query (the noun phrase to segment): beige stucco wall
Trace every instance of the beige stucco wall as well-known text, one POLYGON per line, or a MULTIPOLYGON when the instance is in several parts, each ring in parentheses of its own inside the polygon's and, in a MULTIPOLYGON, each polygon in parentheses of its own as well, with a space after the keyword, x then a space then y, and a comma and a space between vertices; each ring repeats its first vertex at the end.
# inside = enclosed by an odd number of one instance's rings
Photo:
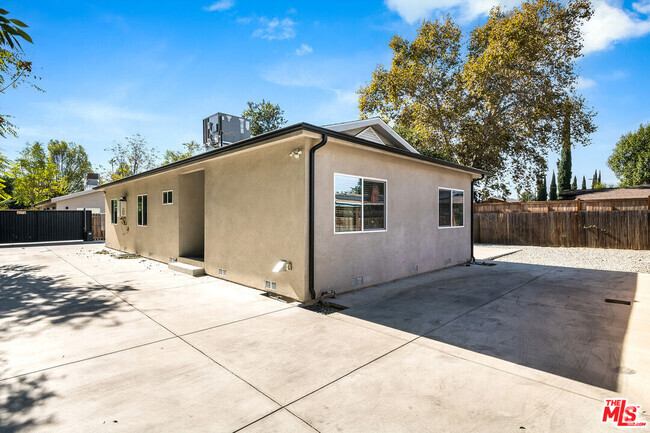
POLYGON ((465 262, 471 258, 470 227, 470 200, 471 174, 431 164, 345 144, 338 140, 330 139, 329 143, 316 152, 315 255, 315 287, 317 296, 323 290, 332 289, 340 293, 465 262), (387 181, 386 190, 387 230, 383 232, 343 233, 334 233, 334 173, 383 179, 387 181), (438 186, 464 190, 464 228, 438 228, 438 186), (363 277, 363 284, 353 285, 352 278, 363 277))
POLYGON ((165 262, 179 256, 179 238, 181 234, 179 218, 179 207, 194 200, 181 197, 184 188, 179 188, 179 176, 199 170, 204 170, 205 188, 204 195, 205 265, 206 273, 217 277, 219 268, 226 269, 225 279, 264 290, 266 280, 276 282, 276 293, 298 299, 308 298, 306 262, 307 248, 307 230, 306 163, 305 148, 315 140, 296 134, 273 143, 254 147, 162 173, 107 187, 106 192, 107 220, 106 245, 123 251, 133 252, 165 262), (126 225, 110 223, 110 199, 127 196, 128 216, 126 225), (137 194, 148 193, 148 227, 137 227, 137 194), (273 266, 282 259, 291 261, 294 269, 290 272, 272 273, 273 266), (162 205, 162 191, 174 189, 174 205, 162 205), (298 160, 288 155, 296 148, 303 152, 298 160))
POLYGON ((104 213, 105 205, 104 194, 100 191, 96 191, 96 192, 85 194, 81 196, 64 199, 51 203, 50 209, 51 208, 58 210, 74 210, 86 208, 87 209, 99 209, 99 213, 104 213))

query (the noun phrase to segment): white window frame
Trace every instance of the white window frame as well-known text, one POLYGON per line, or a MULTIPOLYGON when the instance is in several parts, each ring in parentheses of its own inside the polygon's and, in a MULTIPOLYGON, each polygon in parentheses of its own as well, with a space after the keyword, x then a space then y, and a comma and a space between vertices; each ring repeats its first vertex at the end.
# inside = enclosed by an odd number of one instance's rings
POLYGON ((166 205, 173 205, 173 199, 174 193, 173 195, 173 190, 164 190, 166 191, 162 191, 162 197, 161 201, 163 206, 166 205), (172 194, 172 201, 170 202, 165 203, 164 198, 165 198, 165 194, 171 192, 172 194))
POLYGON ((444 187, 438 187, 438 191, 442 190, 440 189, 451 191, 450 202, 450 226, 441 226, 440 223, 440 208, 439 210, 440 205, 439 192, 436 199, 438 203, 438 210, 437 214, 438 222, 438 229, 449 229, 464 228, 465 216, 465 190, 460 189, 456 188, 444 187), (463 193, 463 203, 462 201, 463 209, 463 224, 459 226, 453 225, 453 191, 459 191, 463 193))
MULTIPOLYGON (((147 197, 147 223, 148 223, 148 194, 138 194, 136 198, 136 222, 138 227, 148 227, 148 224, 142 224, 139 223, 139 214, 140 210, 138 209, 138 205, 140 200, 140 197, 147 197)), ((144 205, 142 206, 143 212, 143 218, 142 218, 144 221, 144 205)))
POLYGON ((388 209, 387 205, 388 189, 388 182, 386 179, 376 178, 365 176, 340 173, 335 172, 333 175, 333 186, 332 190, 333 192, 332 196, 333 202, 333 233, 336 235, 352 234, 367 233, 382 233, 388 231, 388 209), (341 176, 362 179, 362 188, 361 193, 362 197, 361 206, 361 231, 350 231, 336 232, 336 176, 341 176), (384 229, 374 229, 364 230, 364 217, 363 194, 363 181, 365 180, 384 182, 384 229))
POLYGON ((116 225, 118 224, 119 216, 119 202, 117 198, 113 198, 115 199, 111 199, 111 223, 112 225, 116 225), (115 222, 113 222, 113 203, 115 203, 115 222))

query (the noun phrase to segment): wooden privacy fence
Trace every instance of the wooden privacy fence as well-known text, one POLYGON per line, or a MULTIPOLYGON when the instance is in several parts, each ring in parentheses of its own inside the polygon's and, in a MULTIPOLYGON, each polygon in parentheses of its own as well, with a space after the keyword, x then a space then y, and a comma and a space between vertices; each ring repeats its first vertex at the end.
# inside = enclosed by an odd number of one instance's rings
POLYGON ((105 240, 105 214, 92 214, 92 224, 93 240, 105 240))
POLYGON ((557 212, 506 212, 474 213, 474 242, 481 243, 545 246, 610 248, 644 250, 650 249, 650 210, 557 212))
POLYGON ((559 212, 602 211, 650 210, 650 197, 646 198, 632 198, 610 199, 588 200, 567 200, 549 201, 517 202, 510 203, 506 202, 494 203, 474 203, 474 213, 490 213, 497 212, 501 213, 518 212, 559 212))

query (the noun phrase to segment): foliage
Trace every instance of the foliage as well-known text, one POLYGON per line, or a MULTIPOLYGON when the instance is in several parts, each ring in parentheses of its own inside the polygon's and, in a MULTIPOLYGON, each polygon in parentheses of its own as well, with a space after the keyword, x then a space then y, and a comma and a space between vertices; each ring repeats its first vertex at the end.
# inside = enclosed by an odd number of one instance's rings
POLYGON ((74 144, 76 143, 57 140, 50 140, 48 146, 49 158, 55 165, 59 173, 65 180, 68 186, 68 193, 80 191, 84 190, 84 174, 92 172, 92 167, 85 149, 80 145, 74 144))
POLYGON ((22 29, 29 27, 18 19, 12 19, 5 17, 9 12, 3 9, 0 9, 0 45, 4 45, 8 46, 12 49, 22 49, 20 44, 19 37, 26 41, 32 43, 31 37, 22 29))
POLYGON ((155 167, 157 158, 157 154, 155 148, 148 146, 147 140, 138 133, 129 137, 125 137, 125 143, 117 142, 111 147, 104 150, 111 152, 110 165, 110 170, 105 170, 104 179, 109 182, 137 174, 155 167))
POLYGON ((577 190, 577 178, 575 175, 571 184, 571 190, 577 190))
POLYGON ((596 183, 591 187, 594 189, 602 189, 607 188, 607 186, 598 181, 596 181, 596 183))
POLYGON ((518 196, 519 201, 524 202, 535 201, 535 195, 529 191, 527 190, 522 191, 524 192, 519 193, 519 198, 518 196))
MULTIPOLYGON (((40 91, 43 91, 33 82, 41 79, 32 72, 32 62, 24 60, 19 38, 32 43, 31 37, 22 29, 28 27, 23 23, 16 19, 12 19, 5 17, 9 13, 5 10, 0 8, 0 93, 5 93, 8 89, 17 87, 24 84, 35 88, 40 91)), ((0 136, 4 138, 8 136, 17 136, 16 127, 10 120, 11 116, 4 114, 0 114, 0 136)))
POLYGON ((557 200, 557 186, 556 181, 555 172, 553 171, 550 187, 549 199, 552 201, 557 200))
POLYGON ((537 184, 537 201, 547 201, 548 197, 547 193, 546 176, 542 176, 538 179, 537 184))
POLYGON ((594 113, 586 107, 584 99, 576 93, 575 61, 581 56, 582 41, 581 24, 591 16, 592 10, 588 2, 574 1, 567 4, 549 0, 527 0, 519 8, 506 12, 498 7, 493 8, 486 23, 474 29, 465 48, 461 31, 450 17, 434 21, 423 21, 413 42, 395 35, 388 45, 393 51, 392 67, 377 66, 368 85, 359 90, 359 106, 362 116, 378 115, 386 121, 417 130, 422 137, 420 148, 436 149, 459 163, 484 169, 491 173, 483 184, 489 189, 505 191, 508 181, 522 191, 541 173, 545 172, 548 152, 560 150, 560 131, 568 121, 574 143, 589 144, 589 136, 595 129, 593 122, 594 113))
POLYGON ((6 183, 5 178, 7 174, 6 170, 8 163, 8 159, 0 152, 0 202, 3 202, 11 197, 6 190, 6 183))
POLYGON ((571 189, 571 170, 572 166, 571 145, 570 113, 568 111, 565 114, 561 132, 561 156, 558 162, 558 187, 559 191, 562 191, 571 189))
POLYGON ((602 184, 601 175, 602 174, 600 170, 598 172, 598 177, 597 182, 600 184, 602 184))
POLYGON ((453 157, 439 148, 429 146, 427 141, 422 134, 417 129, 408 127, 401 125, 396 125, 394 128, 395 132, 399 135, 422 154, 431 157, 451 162, 455 162, 453 157))
POLYGON ((68 190, 69 186, 64 177, 58 170, 57 166, 48 155, 44 146, 38 142, 34 142, 33 144, 29 144, 23 149, 10 170, 13 178, 13 196, 18 204, 25 206, 30 206, 50 198, 66 194, 68 190))
POLYGON ((181 145, 185 147, 184 151, 171 150, 167 150, 164 155, 164 159, 162 165, 165 165, 179 160, 184 159, 199 153, 202 150, 203 146, 195 141, 183 143, 181 145))
POLYGON ((592 177, 592 181, 591 188, 594 189, 596 184, 598 183, 598 177, 597 170, 595 170, 594 175, 592 177))
POLYGON ((288 122, 283 116, 285 112, 277 105, 263 99, 260 103, 256 103, 249 101, 247 102, 248 108, 242 112, 242 116, 249 119, 251 122, 251 135, 254 136, 278 129, 288 122))
POLYGON ((581 188, 582 190, 586 190, 587 188, 586 179, 584 175, 583 175, 581 188))

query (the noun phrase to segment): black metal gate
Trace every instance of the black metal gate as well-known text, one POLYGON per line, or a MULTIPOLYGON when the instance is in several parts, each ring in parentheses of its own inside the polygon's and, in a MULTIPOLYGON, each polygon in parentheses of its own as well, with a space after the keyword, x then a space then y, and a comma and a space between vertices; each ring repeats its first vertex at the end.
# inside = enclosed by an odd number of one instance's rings
POLYGON ((92 233, 92 211, 54 210, 1 210, 0 215, 0 243, 15 243, 78 240, 88 241, 93 240, 92 233))

